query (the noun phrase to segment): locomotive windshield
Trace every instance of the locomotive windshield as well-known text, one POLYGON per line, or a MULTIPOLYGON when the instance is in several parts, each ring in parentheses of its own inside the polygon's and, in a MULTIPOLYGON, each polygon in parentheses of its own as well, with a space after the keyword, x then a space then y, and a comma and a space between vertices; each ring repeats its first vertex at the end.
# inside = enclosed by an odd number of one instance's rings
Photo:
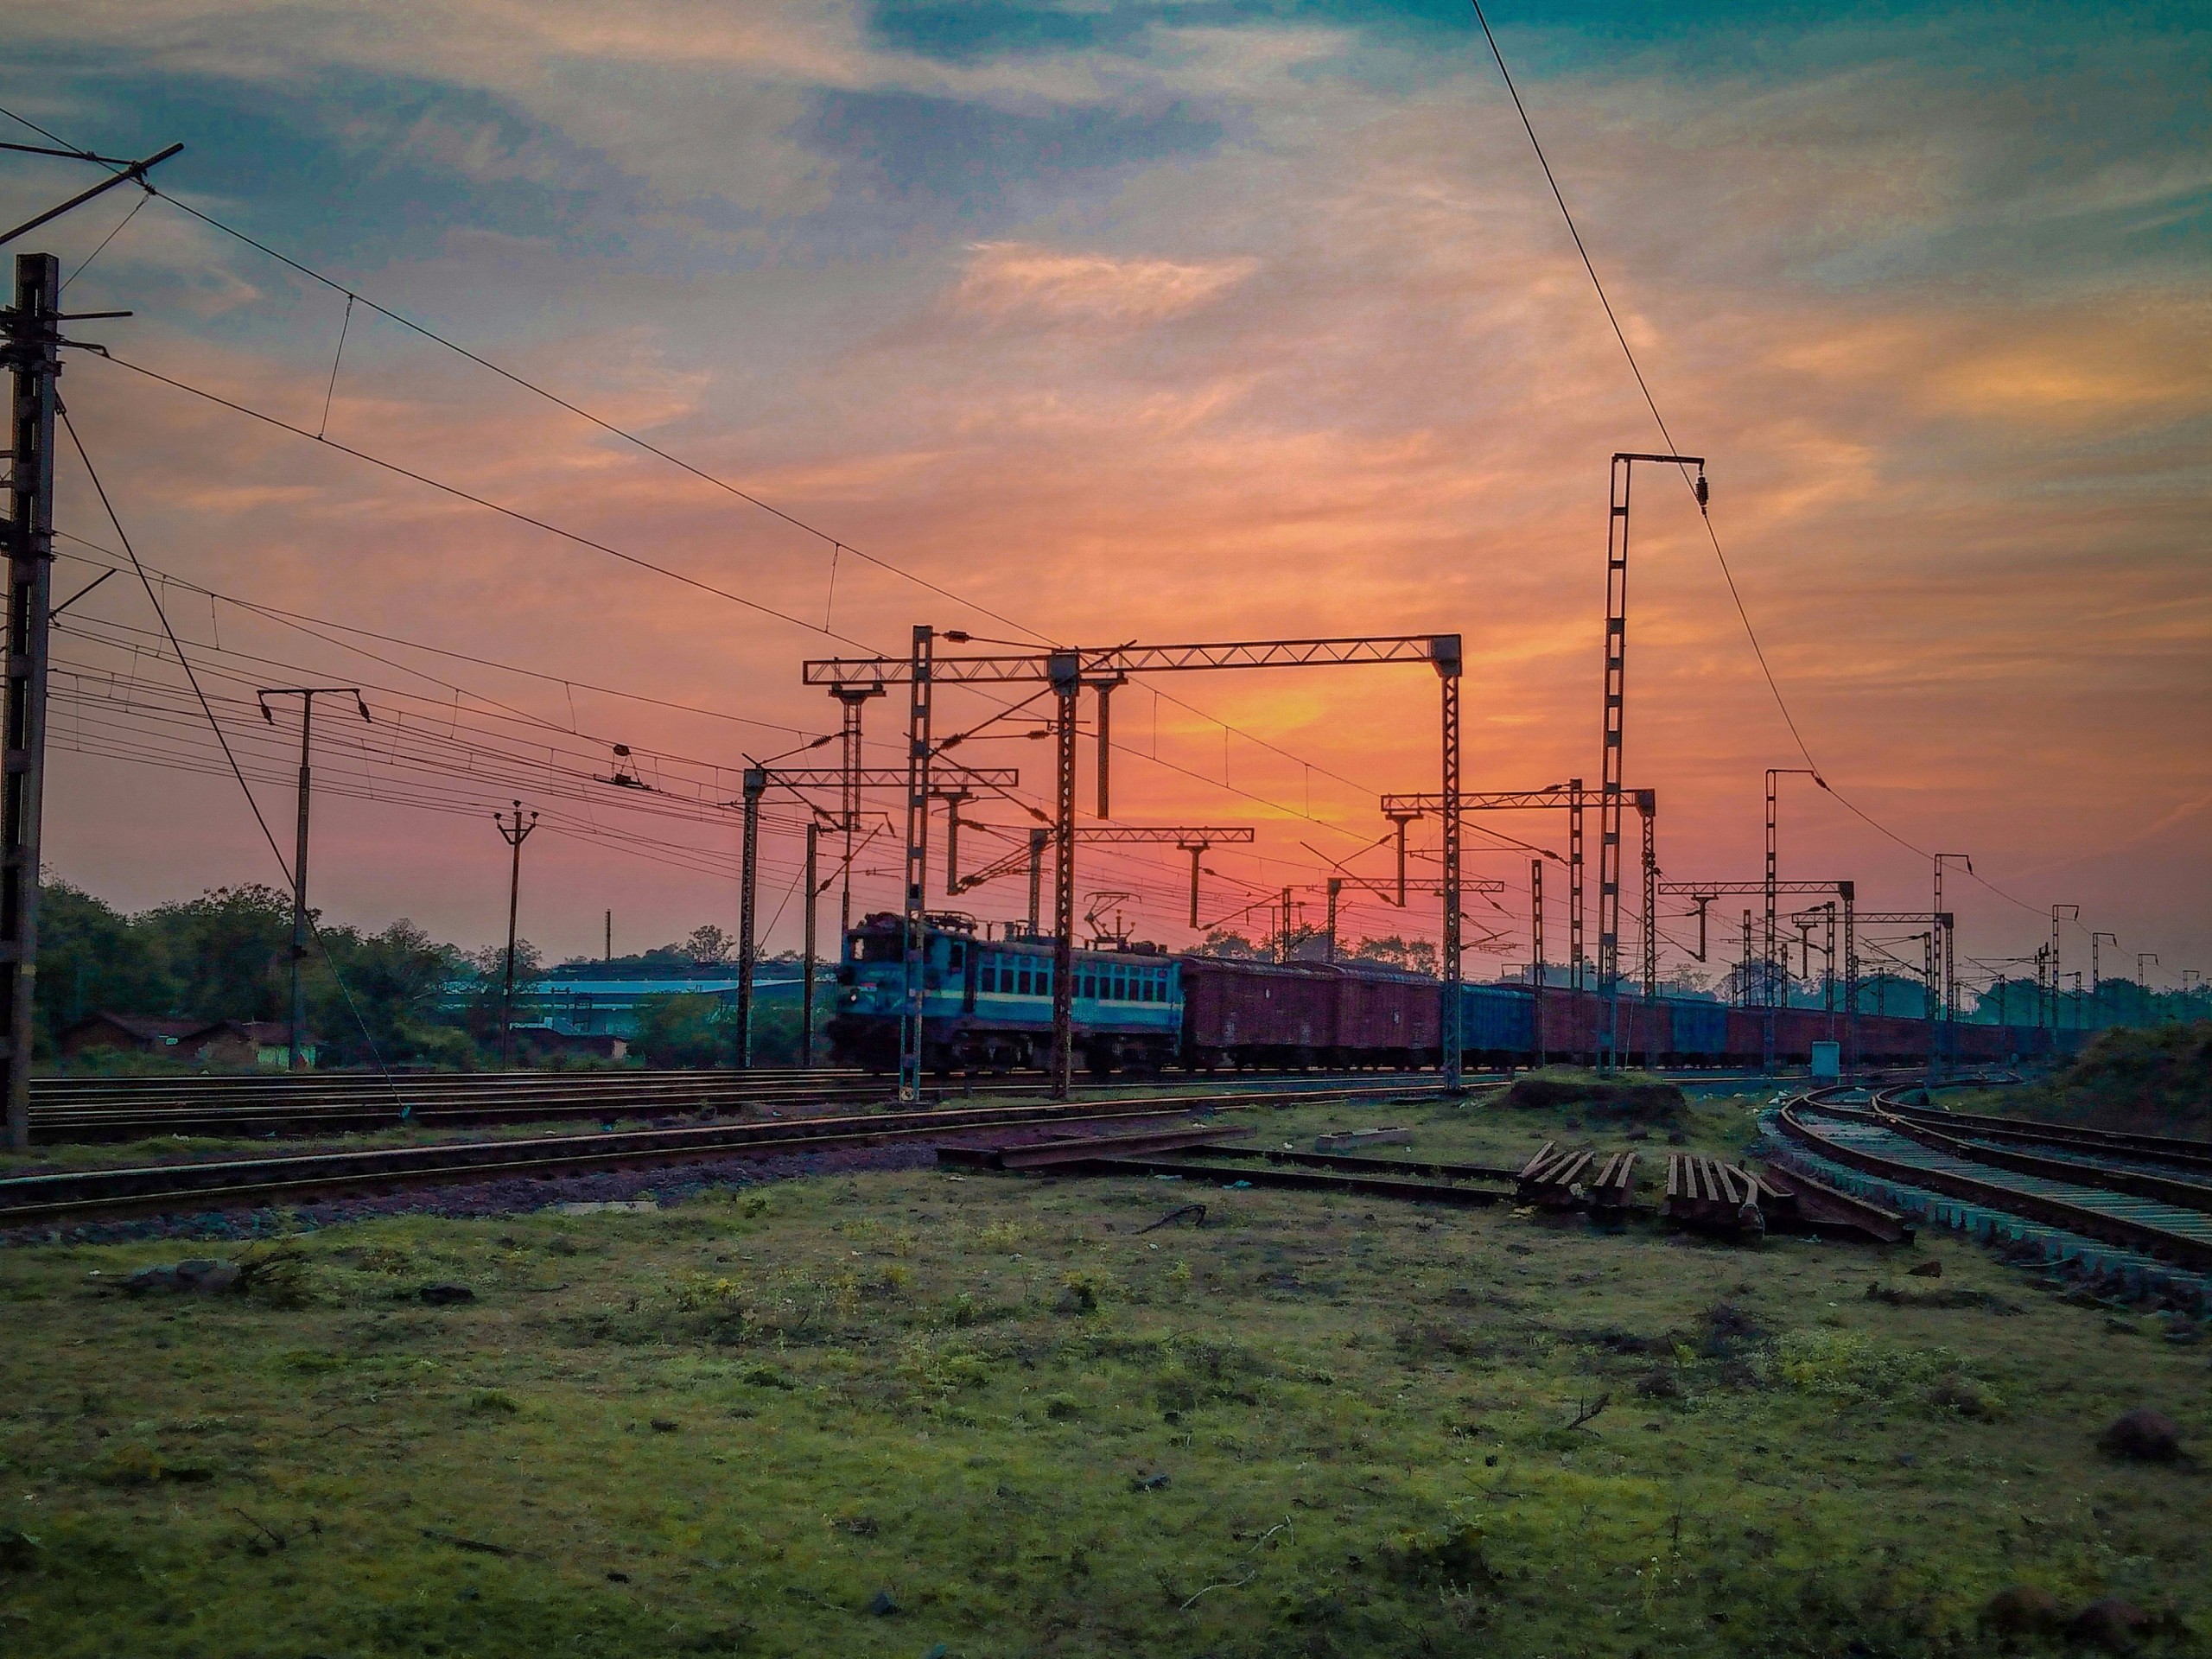
POLYGON ((898 934, 855 934, 853 940, 854 960, 863 963, 898 962, 903 959, 903 937, 898 934))

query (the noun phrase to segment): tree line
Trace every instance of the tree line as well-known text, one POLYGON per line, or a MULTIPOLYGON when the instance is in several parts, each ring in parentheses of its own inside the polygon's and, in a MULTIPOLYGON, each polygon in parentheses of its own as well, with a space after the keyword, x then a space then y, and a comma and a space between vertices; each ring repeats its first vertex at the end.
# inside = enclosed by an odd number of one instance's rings
MULTIPOLYGON (((130 915, 68 882, 50 878, 41 884, 35 1038, 38 1054, 53 1059, 60 1032, 96 1013, 281 1022, 289 1019, 290 893, 263 883, 219 887, 130 915)), ((465 951, 402 918, 378 931, 320 922, 302 970, 309 1032, 321 1044, 321 1066, 398 1066, 473 1069, 496 1065, 505 956, 504 944, 465 951)), ((713 1065, 734 1062, 737 1034, 721 999, 674 994, 646 1002, 630 1052, 646 1065, 713 1065)), ((597 966, 604 973, 726 963, 735 942, 718 926, 704 925, 683 940, 597 966)), ((756 1065, 795 1064, 799 1048, 797 1009, 768 1005, 755 1009, 753 1056, 756 1065)), ((518 984, 543 974, 542 953, 524 941, 517 944, 518 984)))

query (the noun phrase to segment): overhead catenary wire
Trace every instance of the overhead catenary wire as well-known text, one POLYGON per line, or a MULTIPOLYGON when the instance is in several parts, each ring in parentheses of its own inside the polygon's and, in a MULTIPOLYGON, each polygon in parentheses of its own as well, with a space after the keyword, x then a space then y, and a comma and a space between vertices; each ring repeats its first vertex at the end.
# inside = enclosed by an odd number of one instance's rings
MULTIPOLYGON (((296 885, 296 878, 283 855, 230 746, 169 623, 152 581, 141 566, 137 572, 145 592, 198 698, 234 776, 289 887, 296 885)), ((57 401, 55 409, 119 542, 137 567, 137 556, 112 502, 67 410, 57 401)), ((340 969, 326 948, 323 951, 324 963, 353 1018, 373 1060, 404 1116, 408 1108, 340 969)), ((321 945, 321 930, 311 912, 305 918, 321 945)), ((296 1052, 302 1034, 295 1028, 289 1034, 296 1052)))
MULTIPOLYGON (((356 303, 537 397, 823 542, 830 550, 830 600, 819 632, 837 639, 831 626, 836 560, 847 552, 877 568, 1046 644, 1060 643, 1042 631, 898 564, 858 548, 842 538, 666 450, 636 434, 340 282, 143 180, 143 200, 158 198, 195 219, 251 247, 346 299, 346 324, 356 303)), ((1357 790, 1372 793, 1370 785, 1313 762, 1169 693, 1159 693, 1163 698, 1240 737, 1357 790)), ((0 107, 0 112, 59 145, 67 141, 14 111, 0 107)), ((346 327, 342 324, 338 351, 342 357, 346 327)), ((334 355, 330 385, 334 387, 338 359, 334 355)), ((327 391, 323 416, 327 426, 329 397, 327 391)))
MULTIPOLYGON (((1670 454, 1678 450, 1667 423, 1612 304, 1479 0, 1470 0, 1471 7, 1587 276, 1642 396, 1670 454)), ((1776 706, 1800 754, 1817 774, 1822 772, 1802 732, 1769 661, 1708 512, 1700 508, 1700 518, 1737 613, 1776 706)), ((1829 783, 1823 785, 1848 810, 1893 842, 1925 859, 1930 855, 1861 809, 1829 783)), ((2041 912, 1969 869, 1967 874, 1991 892, 2033 913, 2041 912)), ((1687 486, 1690 482, 1687 468, 1680 468, 1687 486)))

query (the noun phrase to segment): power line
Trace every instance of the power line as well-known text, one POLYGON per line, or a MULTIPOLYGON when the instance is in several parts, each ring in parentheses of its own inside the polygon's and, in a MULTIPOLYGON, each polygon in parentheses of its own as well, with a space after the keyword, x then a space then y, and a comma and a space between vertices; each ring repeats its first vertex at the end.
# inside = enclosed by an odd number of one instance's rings
MULTIPOLYGON (((199 700, 231 769, 289 885, 295 885, 297 878, 284 860, 224 734, 172 629, 149 579, 142 567, 137 569, 141 582, 199 700)), ((107 517, 135 567, 138 563, 128 536, 67 411, 57 401, 54 410, 60 418, 107 517)), ((397 1092, 397 1085, 336 963, 324 949, 324 962, 355 1020, 372 1057, 404 1115, 406 1104, 397 1092)), ((296 1055, 302 1035, 296 1024, 289 1035, 296 1055)), ((306 918, 321 944, 321 930, 310 914, 306 918)), ((304 870, 304 847, 302 862, 304 870)))
MULTIPOLYGON (((1676 451, 1675 443, 1599 275, 1479 0, 1469 2, 1586 273, 1637 386, 1670 453, 1676 451)), ((1700 516, 1733 605, 1776 705, 1800 753, 1817 774, 1821 770, 1796 721, 1755 629, 1708 512, 1701 510, 1700 516)), ((1847 810, 1891 841, 1925 859, 1930 855, 1875 819, 1828 785, 1823 785, 1847 810)), ((2039 910, 1977 875, 1980 884, 2018 906, 2040 915, 2039 910)), ((1687 486, 1690 480, 1687 469, 1678 467, 1687 486)))
POLYGON ((692 576, 398 464, 296 425, 285 420, 104 351, 98 357, 143 377, 466 502, 811 632, 868 651, 876 650, 867 642, 830 630, 692 576))
MULTIPOLYGON (((833 582, 836 558, 844 552, 1046 644, 1058 644, 1049 634, 894 563, 855 547, 835 535, 689 461, 407 316, 366 297, 350 287, 170 194, 147 182, 144 197, 157 197, 197 220, 234 238, 346 298, 348 321, 357 303, 616 437, 823 542, 831 550, 833 582)), ((1370 785, 1308 761, 1270 741, 1239 728, 1181 698, 1163 692, 1157 695, 1230 733, 1359 791, 1372 792, 1370 785)), ((59 145, 67 142, 11 111, 0 111, 59 145)), ((836 639, 826 617, 820 632, 836 639)), ((330 384, 334 386, 338 358, 334 355, 330 384)), ((327 424, 329 391, 327 387, 324 417, 327 424)), ((342 328, 338 353, 342 356, 345 333, 342 328)))

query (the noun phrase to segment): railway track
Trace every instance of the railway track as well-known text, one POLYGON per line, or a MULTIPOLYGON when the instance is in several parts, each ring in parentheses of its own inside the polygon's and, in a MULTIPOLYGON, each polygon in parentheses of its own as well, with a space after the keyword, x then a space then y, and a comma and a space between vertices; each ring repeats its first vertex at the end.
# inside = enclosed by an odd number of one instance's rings
MULTIPOLYGON (((289 1138, 415 1126, 458 1128, 586 1120, 594 1122, 760 1111, 856 1109, 887 1101, 890 1082, 857 1071, 689 1071, 657 1072, 423 1074, 386 1079, 375 1076, 39 1080, 33 1099, 33 1137, 43 1144, 127 1141, 163 1135, 289 1138)), ((1243 1074, 1233 1086, 1287 1089, 1343 1086, 1344 1074, 1243 1074)), ((1009 1098, 1043 1094, 1043 1079, 1014 1077, 969 1083, 962 1097, 1009 1098)), ((1172 1073, 1160 1079, 1100 1085, 1102 1089, 1141 1091, 1177 1083, 1222 1086, 1224 1079, 1172 1073)), ((1375 1087, 1420 1086, 1423 1073, 1376 1073, 1375 1087)), ((938 1103, 954 1091, 945 1088, 930 1096, 938 1103)))
MULTIPOLYGON (((1842 1089, 1802 1096, 1780 1109, 1777 1122, 1784 1136, 1816 1156, 1881 1180, 1937 1194, 2202 1274, 2212 1274, 2212 1181, 2140 1168, 2141 1147, 2112 1146, 2096 1133, 2011 1119, 1972 1118, 1905 1107, 1896 1092, 1877 1094, 1863 1107, 1841 1103, 1842 1089), (2024 1151, 2023 1144, 2038 1139, 2047 1150, 2024 1151)), ((2166 1139, 2163 1151, 2175 1160, 2204 1159, 2202 1169, 2212 1169, 2212 1145, 2166 1139)))
MULTIPOLYGON (((494 1073, 327 1074, 141 1078, 40 1078, 33 1082, 32 1126, 35 1141, 47 1145, 122 1141, 170 1135, 297 1139, 399 1127, 476 1128, 580 1120, 601 1122, 774 1110, 858 1109, 886 1102, 890 1081, 855 1069, 494 1073)), ((1209 1088, 1337 1088, 1356 1078, 1374 1088, 1434 1086, 1433 1071, 1376 1072, 1254 1071, 1224 1074, 1171 1070, 1154 1079, 1088 1086, 1135 1091, 1178 1085, 1209 1088)), ((945 1084, 925 1098, 1020 1098, 1045 1093, 1042 1076, 1016 1074, 945 1084)), ((1740 1082, 1746 1073, 1681 1073, 1685 1084, 1740 1082)))
POLYGON ((548 1179, 606 1169, 735 1158, 756 1159, 884 1145, 982 1130, 1143 1123, 1179 1116, 1408 1091, 1403 1080, 1060 1103, 1015 1103, 707 1124, 275 1155, 31 1174, 0 1179, 0 1229, 46 1226, 147 1214, 194 1213, 451 1183, 548 1179))

